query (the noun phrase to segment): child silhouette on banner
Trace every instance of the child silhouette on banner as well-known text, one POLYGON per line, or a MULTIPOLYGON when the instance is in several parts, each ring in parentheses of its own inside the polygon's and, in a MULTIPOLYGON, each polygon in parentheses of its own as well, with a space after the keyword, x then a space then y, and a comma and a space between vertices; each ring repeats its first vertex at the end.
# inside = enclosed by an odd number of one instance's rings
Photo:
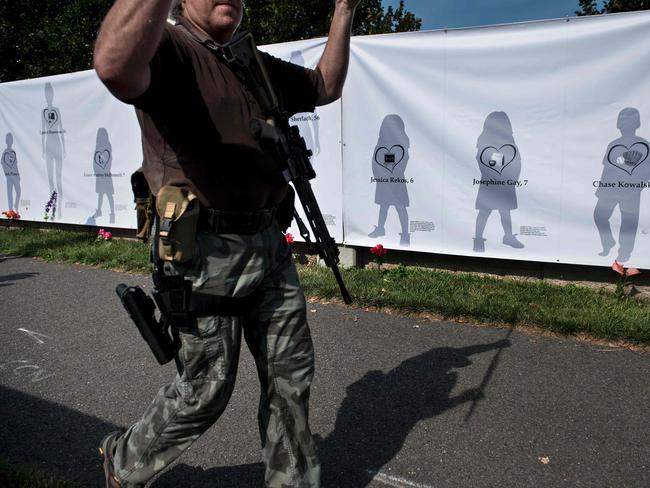
POLYGON ((114 201, 114 188, 111 171, 112 161, 112 149, 107 130, 104 128, 99 128, 97 132, 95 152, 93 158, 93 170, 96 182, 95 189, 98 198, 96 211, 92 218, 102 217, 102 213, 103 197, 106 196, 110 208, 109 223, 115 224, 114 201))
POLYGON ((617 205, 621 215, 618 243, 619 245, 617 260, 623 262, 629 260, 634 247, 638 227, 640 208, 641 192, 647 186, 650 179, 650 163, 648 159, 650 143, 635 133, 641 127, 639 110, 632 108, 624 108, 618 115, 617 127, 622 136, 609 144, 602 162, 603 169, 599 185, 595 193, 597 200, 593 216, 600 237, 602 248, 601 256, 607 256, 616 243, 612 233, 610 219, 617 205))
POLYGON ((13 137, 12 133, 6 133, 6 149, 3 151, 1 163, 6 178, 7 190, 8 210, 13 210, 18 212, 21 193, 20 177, 18 167, 18 163, 16 154, 12 147, 13 145, 13 137))
POLYGON ((477 153, 476 158, 481 175, 481 180, 490 184, 479 184, 475 207, 478 211, 475 227, 475 232, 473 252, 485 252, 485 239, 483 235, 488 219, 493 210, 497 210, 500 214, 502 227, 504 231, 503 244, 515 248, 525 247, 515 236, 512 231, 511 211, 518 207, 515 185, 507 184, 507 180, 518 181, 521 171, 521 159, 518 148, 515 143, 511 123, 505 112, 492 112, 486 118, 482 132, 477 141, 477 153))
POLYGON ((407 208, 410 204, 405 174, 406 167, 409 159, 409 150, 410 142, 405 130, 404 122, 398 114, 386 115, 381 125, 378 140, 374 150, 372 164, 373 175, 375 182, 375 203, 379 206, 378 223, 368 237, 379 237, 385 235, 385 226, 389 207, 393 206, 397 212, 401 228, 400 239, 400 246, 410 246, 409 220, 407 208))
MULTIPOLYGON (((63 193, 62 184, 62 173, 63 161, 66 156, 64 132, 60 111, 57 107, 53 106, 54 91, 52 86, 49 82, 45 84, 45 96, 47 105, 42 111, 41 119, 42 125, 41 136, 42 134, 42 155, 46 162, 46 166, 48 177, 50 195, 57 191, 58 209, 62 208, 63 193)), ((55 218, 54 211, 51 218, 55 218)))

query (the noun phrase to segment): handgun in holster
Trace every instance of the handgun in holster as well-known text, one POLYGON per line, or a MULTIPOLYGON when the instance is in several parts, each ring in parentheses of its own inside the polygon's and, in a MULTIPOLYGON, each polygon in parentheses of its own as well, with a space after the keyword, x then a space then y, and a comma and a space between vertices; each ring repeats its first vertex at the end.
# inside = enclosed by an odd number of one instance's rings
POLYGON ((150 298, 140 287, 119 284, 116 291, 124 307, 149 346, 159 364, 165 364, 175 357, 180 345, 178 330, 189 330, 194 325, 193 316, 190 312, 191 283, 182 276, 166 276, 163 270, 163 263, 167 261, 183 262, 191 259, 194 246, 198 208, 195 195, 180 188, 168 186, 162 188, 153 199, 156 210, 153 229, 154 238, 151 257, 154 268, 153 277, 154 289, 150 298), (156 318, 156 307, 160 318, 156 318))
POLYGON ((119 284, 116 289, 117 294, 130 317, 136 325, 140 333, 149 346, 159 364, 164 365, 174 358, 180 346, 179 338, 170 336, 170 324, 165 314, 161 313, 161 319, 157 321, 155 312, 156 304, 152 298, 145 293, 143 289, 137 286, 129 286, 125 284, 119 284))

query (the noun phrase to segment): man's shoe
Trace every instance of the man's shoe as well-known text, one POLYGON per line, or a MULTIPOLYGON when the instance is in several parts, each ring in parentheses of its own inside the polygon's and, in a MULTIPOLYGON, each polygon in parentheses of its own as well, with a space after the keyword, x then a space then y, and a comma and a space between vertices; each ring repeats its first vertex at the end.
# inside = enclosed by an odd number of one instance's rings
POLYGON ((373 238, 378 237, 385 236, 385 228, 383 227, 375 226, 374 230, 370 233, 369 232, 368 237, 372 237, 373 238))
POLYGON ((121 488, 122 486, 118 479, 115 476, 113 464, 113 453, 115 441, 117 440, 122 433, 122 431, 115 431, 108 434, 102 441, 101 445, 98 449, 101 456, 102 456, 104 473, 106 481, 106 488, 121 488))

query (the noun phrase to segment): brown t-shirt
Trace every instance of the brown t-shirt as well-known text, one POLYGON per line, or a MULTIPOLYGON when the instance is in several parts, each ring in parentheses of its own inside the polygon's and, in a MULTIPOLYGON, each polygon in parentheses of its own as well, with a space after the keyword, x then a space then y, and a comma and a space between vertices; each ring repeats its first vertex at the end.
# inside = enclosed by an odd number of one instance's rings
MULTIPOLYGON (((164 34, 154 57, 150 63, 151 81, 147 91, 136 99, 127 101, 134 105, 141 128, 144 158, 143 170, 154 195, 164 184, 186 188, 195 193, 203 204, 216 209, 239 210, 253 210, 277 204, 286 193, 286 186, 278 176, 276 166, 270 158, 264 154, 249 132, 251 118, 263 118, 259 104, 231 70, 210 51, 180 26, 166 25, 164 34)), ((323 88, 322 78, 318 70, 309 70, 262 53, 262 57, 281 107, 290 116, 295 113, 313 111, 319 94, 323 88)), ((184 20, 183 25, 189 29, 194 29, 184 20)))

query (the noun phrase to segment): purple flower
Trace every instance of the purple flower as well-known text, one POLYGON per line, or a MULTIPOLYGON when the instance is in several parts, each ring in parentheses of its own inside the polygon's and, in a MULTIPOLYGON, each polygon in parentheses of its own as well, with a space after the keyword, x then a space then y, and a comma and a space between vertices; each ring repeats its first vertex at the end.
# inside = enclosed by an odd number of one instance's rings
POLYGON ((53 215, 56 210, 57 192, 53 191, 45 207, 45 212, 44 219, 48 221, 50 211, 52 211, 53 215))

